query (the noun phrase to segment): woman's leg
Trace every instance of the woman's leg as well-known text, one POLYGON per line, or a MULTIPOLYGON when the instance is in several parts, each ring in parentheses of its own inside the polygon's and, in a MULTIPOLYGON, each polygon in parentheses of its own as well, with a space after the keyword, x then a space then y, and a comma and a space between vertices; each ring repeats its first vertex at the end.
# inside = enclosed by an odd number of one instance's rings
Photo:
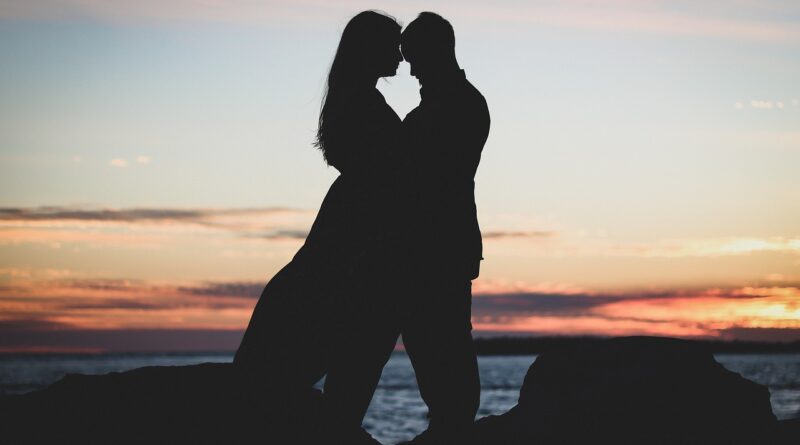
POLYGON ((323 376, 329 348, 324 333, 326 321, 324 316, 327 297, 323 295, 319 280, 313 278, 304 264, 292 261, 275 275, 265 287, 253 312, 250 322, 234 358, 236 368, 243 371, 259 386, 291 387, 308 388, 323 376))
POLYGON ((387 295, 393 291, 386 288, 386 281, 379 284, 370 279, 371 284, 362 283, 363 287, 351 282, 350 292, 343 296, 337 323, 331 335, 334 340, 328 366, 323 397, 326 415, 329 422, 341 428, 345 432, 359 430, 378 384, 384 367, 395 347, 399 334, 399 319, 394 308, 394 300, 387 295))

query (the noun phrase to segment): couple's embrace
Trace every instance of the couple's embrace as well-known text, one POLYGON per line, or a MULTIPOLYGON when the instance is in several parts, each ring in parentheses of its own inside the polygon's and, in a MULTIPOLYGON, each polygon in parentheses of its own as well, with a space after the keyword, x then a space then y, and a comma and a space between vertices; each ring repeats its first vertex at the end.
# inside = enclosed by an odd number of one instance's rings
POLYGON ((483 96, 467 81, 455 58, 455 39, 451 23, 433 13, 423 12, 403 30, 393 17, 367 10, 355 16, 345 27, 328 78, 327 90, 320 113, 316 144, 329 164, 341 173, 328 191, 306 241, 290 263, 271 279, 260 297, 233 363, 255 381, 277 389, 308 388, 326 375, 323 398, 324 442, 335 444, 378 443, 360 427, 384 367, 400 335, 416 374, 421 394, 429 409, 430 427, 412 443, 455 443, 468 433, 479 405, 480 385, 471 332, 471 280, 478 276, 482 247, 474 199, 474 177, 489 130, 489 112, 483 96), (421 85, 419 106, 401 120, 376 88, 379 78, 393 76, 404 59, 421 85))

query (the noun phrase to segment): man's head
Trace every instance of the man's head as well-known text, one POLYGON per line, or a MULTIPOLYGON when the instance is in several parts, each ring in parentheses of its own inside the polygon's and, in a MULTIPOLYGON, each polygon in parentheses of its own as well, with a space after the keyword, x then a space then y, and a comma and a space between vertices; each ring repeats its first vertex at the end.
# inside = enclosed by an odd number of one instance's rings
POLYGON ((435 77, 458 67, 455 55, 455 40, 453 28, 449 22, 437 14, 430 12, 423 12, 404 29, 401 38, 401 47, 404 58, 411 64, 411 75, 416 77, 421 83, 426 78, 435 77))

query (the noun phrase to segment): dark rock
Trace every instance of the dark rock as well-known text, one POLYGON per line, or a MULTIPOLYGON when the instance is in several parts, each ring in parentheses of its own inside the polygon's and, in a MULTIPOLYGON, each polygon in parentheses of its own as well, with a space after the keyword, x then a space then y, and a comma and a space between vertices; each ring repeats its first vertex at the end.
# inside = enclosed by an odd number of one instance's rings
POLYGON ((771 409, 768 390, 726 369, 715 361, 711 353, 689 342, 675 339, 644 337, 630 337, 583 344, 542 354, 530 368, 523 383, 518 405, 505 414, 478 421, 476 437, 484 444, 587 444, 591 443, 646 444, 769 444, 778 442, 778 423, 771 409))
POLYGON ((800 418, 796 418, 794 419, 786 420, 779 422, 776 442, 783 445, 795 445, 800 443, 800 418))
POLYGON ((0 398, 0 442, 12 444, 46 443, 89 444, 228 444, 248 443, 271 444, 296 444, 311 443, 319 413, 321 398, 318 390, 291 391, 285 388, 256 388, 234 370, 231 364, 208 364, 192 366, 160 367, 145 367, 126 372, 94 376, 69 375, 46 389, 23 395, 0 398))

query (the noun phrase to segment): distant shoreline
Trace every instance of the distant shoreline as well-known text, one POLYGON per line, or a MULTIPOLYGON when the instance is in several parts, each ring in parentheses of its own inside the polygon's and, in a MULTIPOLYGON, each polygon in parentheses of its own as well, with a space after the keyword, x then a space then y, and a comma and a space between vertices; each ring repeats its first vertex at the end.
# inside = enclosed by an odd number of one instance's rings
MULTIPOLYGON (((604 341, 611 337, 531 337, 509 336, 498 336, 494 337, 481 337, 474 340, 478 355, 523 355, 540 354, 551 350, 578 347, 604 341)), ((695 344, 712 353, 733 353, 750 354, 773 353, 800 353, 800 341, 787 343, 775 342, 707 340, 690 339, 684 341, 695 344)))
MULTIPOLYGON (((493 336, 475 338, 474 342, 478 356, 515 356, 540 354, 550 350, 577 347, 603 341, 611 337, 572 337, 493 336)), ((800 353, 800 341, 788 342, 734 341, 691 339, 684 340, 694 344, 712 353, 763 354, 800 353)), ((98 356, 200 356, 204 355, 215 356, 222 355, 231 356, 236 352, 232 350, 186 351, 149 351, 145 350, 125 351, 48 351, 35 350, 31 351, 0 351, 0 357, 65 356, 85 357, 98 356)), ((405 353, 400 347, 396 352, 405 353)))

